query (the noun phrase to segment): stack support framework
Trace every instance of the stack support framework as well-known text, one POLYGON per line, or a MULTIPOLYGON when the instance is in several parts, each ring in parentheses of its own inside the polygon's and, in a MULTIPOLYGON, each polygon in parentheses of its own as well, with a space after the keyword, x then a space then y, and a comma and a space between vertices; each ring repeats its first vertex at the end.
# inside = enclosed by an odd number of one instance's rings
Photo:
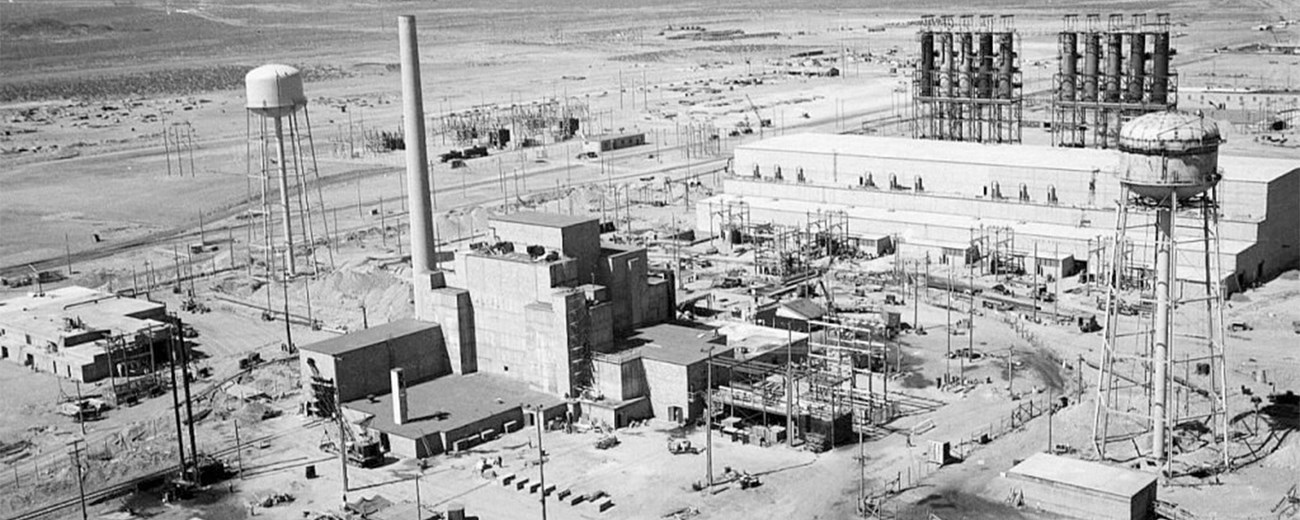
POLYGON ((919 33, 920 58, 913 82, 912 97, 914 114, 912 128, 913 138, 1000 143, 1017 143, 1021 141, 1023 95, 1019 51, 1019 43, 1012 16, 981 15, 977 22, 974 16, 927 16, 922 17, 922 28, 919 33))
POLYGON ((1141 13, 1127 18, 1118 14, 1110 14, 1103 28, 1100 15, 1088 14, 1080 28, 1077 15, 1065 15, 1063 29, 1058 35, 1059 70, 1055 75, 1050 128, 1054 146, 1070 147, 1117 148, 1120 125, 1145 113, 1177 109, 1177 74, 1171 70, 1171 59, 1176 51, 1171 47, 1169 15, 1161 13, 1152 24, 1141 13))

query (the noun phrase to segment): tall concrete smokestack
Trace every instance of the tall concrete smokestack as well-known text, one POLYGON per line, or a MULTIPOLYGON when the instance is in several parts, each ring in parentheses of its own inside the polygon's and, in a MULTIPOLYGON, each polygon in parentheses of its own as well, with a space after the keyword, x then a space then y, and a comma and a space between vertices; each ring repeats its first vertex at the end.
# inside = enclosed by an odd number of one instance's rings
POLYGON ((410 236, 413 274, 418 288, 423 273, 427 285, 427 274, 434 271, 435 250, 428 170, 420 71, 415 17, 410 15, 398 16, 402 85, 405 149, 408 189, 408 205, 410 209, 410 236))
POLYGON ((406 389, 404 378, 404 372, 402 368, 395 368, 390 371, 390 376, 393 410, 393 422, 397 425, 402 425, 408 421, 408 411, 406 389))

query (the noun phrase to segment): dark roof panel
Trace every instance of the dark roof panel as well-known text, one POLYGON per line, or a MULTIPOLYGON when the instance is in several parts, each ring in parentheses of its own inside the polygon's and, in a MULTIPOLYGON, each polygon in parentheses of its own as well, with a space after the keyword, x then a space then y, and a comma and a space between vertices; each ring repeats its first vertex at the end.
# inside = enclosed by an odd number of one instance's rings
POLYGON ((439 328, 439 324, 411 319, 405 319, 353 332, 300 347, 302 350, 329 355, 336 355, 367 347, 393 339, 439 328))

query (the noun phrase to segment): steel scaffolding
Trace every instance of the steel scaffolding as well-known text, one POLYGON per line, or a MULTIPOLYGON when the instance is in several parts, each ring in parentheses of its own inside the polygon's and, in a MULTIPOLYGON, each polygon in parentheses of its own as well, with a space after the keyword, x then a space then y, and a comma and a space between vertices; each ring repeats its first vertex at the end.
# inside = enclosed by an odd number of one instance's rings
POLYGON ((976 25, 972 15, 964 15, 956 19, 949 15, 938 17, 927 15, 922 18, 922 27, 918 34, 921 56, 912 82, 913 138, 1000 143, 1016 143, 1021 141, 1023 96, 1022 89, 1023 82, 1020 64, 1020 41, 1014 28, 1012 16, 981 15, 976 25))
POLYGON ((1111 13, 1103 31, 1099 14, 1087 14, 1082 31, 1078 26, 1077 15, 1065 15, 1063 30, 1058 34, 1059 70, 1054 76, 1051 130, 1054 146, 1112 148, 1118 146, 1119 128, 1123 123, 1143 114, 1177 108, 1178 76, 1170 67, 1171 58, 1177 53, 1171 46, 1169 14, 1159 13, 1154 23, 1148 23, 1144 14, 1133 14, 1127 23, 1123 15, 1111 13))

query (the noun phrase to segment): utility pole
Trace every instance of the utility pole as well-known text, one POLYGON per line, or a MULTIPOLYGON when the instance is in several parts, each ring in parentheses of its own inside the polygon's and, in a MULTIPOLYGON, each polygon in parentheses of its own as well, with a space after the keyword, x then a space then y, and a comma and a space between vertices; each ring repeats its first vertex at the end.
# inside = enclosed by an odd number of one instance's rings
POLYGON ((177 326, 173 331, 173 335, 179 343, 181 356, 183 385, 188 425, 188 433, 192 455, 191 460, 194 471, 194 478, 197 483, 199 466, 198 450, 195 438, 195 429, 192 408, 192 399, 190 390, 189 353, 182 334, 183 324, 178 318, 176 322, 177 326))
POLYGON ((534 410, 537 417, 535 421, 537 426, 538 442, 538 450, 539 480, 541 488, 540 493, 542 520, 547 520, 547 511, 546 498, 547 492, 545 480, 544 469, 545 454, 542 443, 544 415, 541 407, 537 406, 534 410))
POLYGON ((88 520, 88 515, 87 511, 83 477, 82 471, 82 467, 80 463, 79 448, 78 443, 84 442, 84 439, 75 439, 70 442, 73 448, 74 464, 76 467, 79 496, 79 500, 82 516, 82 520, 88 520))
POLYGON ((341 407, 341 396, 336 384, 335 389, 335 402, 334 413, 339 431, 337 449, 339 454, 339 458, 342 486, 342 502, 346 507, 349 488, 347 461, 347 449, 345 425, 344 418, 341 407))
POLYGON ((787 352, 786 377, 785 381, 786 385, 786 431, 787 443, 789 447, 793 448, 794 427, 792 414, 793 390, 792 365, 792 354, 793 346, 791 325, 787 321, 787 352))
POLYGON ((419 481, 422 474, 417 473, 413 480, 415 484, 415 496, 417 504, 416 513, 417 511, 417 516, 416 520, 424 520, 419 481))
POLYGON ((171 377, 171 386, 173 401, 173 407, 178 447, 178 455, 180 462, 180 466, 183 474, 186 466, 185 451, 182 424, 180 412, 179 389, 176 372, 178 357, 176 350, 175 334, 173 333, 168 335, 169 366, 169 370, 171 377))
POLYGON ((1038 254, 1038 245, 1036 239, 1033 248, 1033 254, 1034 258, 1033 263, 1033 275, 1032 312, 1033 320, 1037 323, 1037 316, 1041 294, 1038 284, 1038 274, 1041 263, 1038 254))
MULTIPOLYGON (((712 423, 714 415, 713 409, 712 386, 713 358, 714 346, 711 342, 708 349, 708 357, 706 361, 706 386, 707 406, 706 429, 706 460, 707 482, 710 490, 714 486, 712 438, 712 423)), ((787 437, 792 433, 787 431, 787 437)))
POLYGON ((1048 414, 1048 427, 1047 431, 1048 449, 1048 453, 1053 453, 1053 418, 1054 414, 1053 391, 1049 385, 1048 414))
POLYGON ((914 334, 920 327, 919 320, 919 286, 920 280, 919 269, 919 265, 914 264, 913 269, 913 306, 914 308, 913 327, 914 334))
MULTIPOLYGON (((975 304, 975 288, 973 284, 973 264, 968 266, 968 290, 969 296, 968 335, 968 348, 966 356, 973 356, 973 349, 974 341, 973 337, 975 304)), ((959 356, 960 368, 959 376, 964 383, 964 368, 966 357, 964 356, 959 356)))
POLYGON ((237 459, 239 471, 239 476, 240 480, 244 480, 244 467, 242 461, 242 443, 240 437, 238 419, 234 419, 234 432, 237 450, 237 459))
POLYGON ((1008 391, 1010 395, 1013 390, 1013 370, 1012 365, 1013 347, 1008 346, 1007 365, 1008 391))
POLYGON ((950 383, 951 379, 952 339, 953 332, 952 315, 952 286, 953 282, 951 274, 951 268, 948 272, 947 297, 946 314, 947 347, 944 386, 950 383))
POLYGON ((73 274, 73 270, 70 254, 70 245, 69 238, 67 233, 65 233, 65 259, 67 266, 68 274, 70 278, 73 274))

